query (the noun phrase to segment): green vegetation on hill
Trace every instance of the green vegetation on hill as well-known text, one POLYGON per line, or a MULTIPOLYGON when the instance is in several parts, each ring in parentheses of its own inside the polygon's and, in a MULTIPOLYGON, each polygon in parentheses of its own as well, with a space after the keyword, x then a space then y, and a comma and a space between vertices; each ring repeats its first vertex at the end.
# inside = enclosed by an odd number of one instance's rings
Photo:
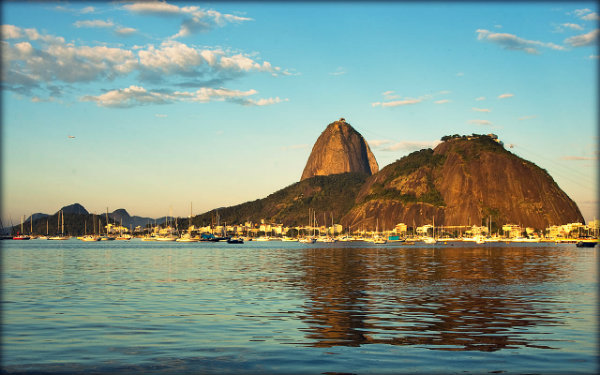
POLYGON ((442 165, 446 159, 446 155, 435 155, 430 148, 416 151, 398 160, 381 171, 386 176, 383 182, 379 183, 374 183, 371 187, 369 194, 365 197, 365 201, 372 200, 395 200, 403 203, 418 202, 428 203, 437 206, 444 206, 445 204, 440 192, 436 189, 433 183, 430 171, 437 167, 442 165), (407 176, 419 169, 427 166, 429 170, 427 174, 427 191, 418 197, 413 193, 404 194, 393 187, 388 187, 388 184, 400 176, 407 176))
POLYGON ((452 136, 445 136, 440 139, 443 141, 462 141, 453 145, 452 149, 461 156, 462 159, 467 162, 476 159, 483 152, 503 153, 509 155, 513 155, 503 147, 503 143, 498 141, 495 136, 475 134, 468 136, 460 136, 456 134, 452 136))
MULTIPOLYGON (((308 224, 308 208, 316 209, 318 215, 326 213, 329 220, 331 214, 337 221, 352 208, 357 194, 369 175, 358 173, 344 173, 327 176, 315 176, 293 184, 264 198, 234 206, 213 210, 197 216, 192 219, 193 224, 197 226, 204 226, 215 222, 217 211, 221 222, 242 224, 247 221, 256 223, 263 219, 267 222, 276 222, 291 226, 308 224)), ((317 216, 317 220, 323 217, 317 216)))

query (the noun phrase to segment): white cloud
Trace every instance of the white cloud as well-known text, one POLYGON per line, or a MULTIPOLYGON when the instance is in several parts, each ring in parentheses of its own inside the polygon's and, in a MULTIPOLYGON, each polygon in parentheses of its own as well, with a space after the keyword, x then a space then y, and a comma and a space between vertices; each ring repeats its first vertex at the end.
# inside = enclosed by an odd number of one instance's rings
POLYGON ((473 120, 469 120, 468 122, 469 124, 482 125, 491 125, 493 124, 489 121, 487 120, 475 119, 473 120))
POLYGON ((565 39, 565 43, 573 47, 578 47, 594 45, 598 42, 598 35, 600 31, 599 29, 595 29, 585 34, 575 36, 565 39))
POLYGON ((281 99, 278 97, 274 98, 263 98, 258 100, 250 99, 252 98, 248 99, 241 100, 241 104, 247 105, 250 106, 264 106, 271 105, 283 102, 290 101, 287 99, 281 99))
POLYGON ((226 101, 239 104, 253 106, 261 106, 270 105, 286 101, 289 99, 272 98, 254 99, 249 97, 259 93, 253 89, 244 91, 221 88, 216 89, 204 87, 192 92, 184 91, 166 92, 148 91, 142 87, 133 85, 128 88, 113 90, 97 96, 85 96, 79 99, 82 101, 94 102, 99 106, 105 107, 122 108, 128 108, 136 106, 152 104, 166 104, 181 101, 195 102, 226 101))
POLYGON ((456 73, 457 78, 458 77, 460 77, 464 76, 464 73, 463 72, 460 72, 456 73))
POLYGON ((139 105, 150 104, 164 104, 172 102, 174 100, 168 96, 170 95, 154 92, 148 92, 142 87, 131 85, 133 86, 123 89, 113 90, 98 96, 84 96, 80 101, 87 101, 96 102, 97 106, 120 108, 127 108, 139 105))
POLYGON ((562 23, 561 26, 575 30, 583 30, 583 27, 577 24, 571 23, 562 23))
POLYGON ((485 97, 479 97, 474 100, 478 101, 482 101, 486 99, 485 97))
POLYGON ((514 96, 514 94, 510 93, 505 93, 500 95, 499 94, 498 99, 502 99, 509 98, 514 96))
POLYGON ((596 21, 600 20, 600 16, 596 12, 592 12, 580 18, 587 21, 596 21))
POLYGON ((200 9, 198 6, 185 6, 181 7, 161 1, 151 1, 147 2, 138 2, 124 5, 123 8, 134 13, 149 15, 166 16, 177 16, 183 18, 178 33, 172 36, 172 39, 189 36, 193 34, 211 29, 215 27, 221 27, 229 23, 236 23, 253 20, 251 18, 243 17, 230 14, 223 14, 217 11, 200 9))
POLYGON ((0 31, 2 38, 2 40, 9 39, 18 39, 22 37, 23 35, 20 28, 16 26, 12 25, 4 24, 1 27, 0 31))
POLYGON ((165 118, 169 116, 165 114, 155 114, 155 117, 161 118, 165 118))
POLYGON ((390 143, 392 141, 386 140, 369 140, 368 143, 370 147, 377 148, 383 145, 390 143))
POLYGON ((572 12, 568 13, 569 14, 575 14, 575 16, 580 17, 584 16, 586 14, 591 12, 591 10, 587 8, 583 8, 585 9, 577 9, 572 12))
MULTIPOLYGON (((156 82, 163 80, 168 76, 180 76, 188 81, 180 83, 198 87, 221 84, 225 81, 252 72, 267 72, 274 76, 289 74, 285 71, 267 61, 259 61, 240 53, 231 56, 226 52, 218 49, 212 50, 202 50, 173 40, 165 41, 161 45, 135 46, 130 49, 102 46, 79 46, 74 43, 66 43, 62 37, 41 34, 35 29, 24 29, 11 25, 2 25, 3 36, 7 41, 2 41, 2 79, 6 90, 19 91, 24 94, 33 89, 40 89, 42 84, 55 84, 61 82, 89 82, 97 80, 110 80, 133 73, 138 73, 138 81, 152 80, 156 82)), ((134 32, 134 29, 122 29, 122 33, 134 32)), ((255 105, 265 105, 264 101, 255 105)))
POLYGON ((540 54, 539 47, 549 48, 555 50, 564 50, 564 47, 552 43, 540 42, 542 41, 527 40, 519 37, 513 34, 503 33, 496 33, 483 29, 475 30, 478 35, 477 39, 497 44, 506 49, 523 51, 529 54, 540 54))
POLYGON ((81 14, 85 14, 94 12, 95 10, 96 9, 92 6, 89 6, 82 8, 80 11, 81 14))
POLYGON ((473 107, 472 109, 473 111, 482 112, 491 112, 491 110, 490 109, 486 109, 473 107))
POLYGON ((374 107, 378 106, 385 107, 394 107, 408 105, 420 103, 423 99, 419 99, 407 98, 408 99, 394 101, 382 102, 376 102, 372 103, 373 108, 374 107))
POLYGON ((600 56, 598 55, 591 55, 590 54, 589 59, 599 59, 600 56))
MULTIPOLYGON (((201 49, 173 40, 168 40, 158 45, 135 46, 128 49, 115 47, 78 45, 74 42, 66 43, 62 37, 40 33, 35 29, 24 29, 11 25, 2 25, 2 76, 3 88, 24 95, 41 97, 37 91, 46 91, 53 95, 60 95, 65 83, 89 82, 100 81, 106 83, 118 78, 136 74, 137 86, 109 92, 104 96, 85 96, 90 100, 94 99, 100 106, 119 106, 112 98, 130 98, 122 102, 124 107, 146 103, 159 103, 171 101, 173 98, 157 95, 164 91, 153 93, 143 93, 136 89, 146 82, 159 83, 172 86, 210 89, 232 79, 251 73, 269 73, 274 76, 289 74, 286 70, 242 53, 233 53, 217 49, 201 49)), ((259 106, 264 106, 283 102, 289 100, 276 97, 271 98, 251 98, 241 104, 259 106)), ((115 32, 125 34, 136 32, 133 28, 116 28, 115 32)), ((174 89, 166 87, 162 89, 168 92, 174 89)))
POLYGON ((114 24, 112 21, 96 20, 85 20, 83 21, 76 21, 73 25, 78 28, 110 28, 114 26, 114 24))
POLYGON ((429 148, 433 148, 438 145, 442 141, 437 140, 435 141, 407 141, 397 142, 389 146, 382 148, 382 151, 397 151, 401 150, 409 152, 416 151, 423 149, 429 148))
POLYGON ((145 68, 161 72, 165 74, 173 74, 177 72, 190 72, 198 66, 202 64, 204 60, 201 55, 197 50, 186 45, 175 41, 164 41, 158 49, 151 45, 145 50, 138 51, 140 65, 145 68))
POLYGON ((140 2, 129 4, 124 5, 123 8, 139 14, 147 14, 170 15, 176 15, 181 13, 179 6, 172 5, 162 1, 146 1, 144 2, 140 2))
POLYGON ((115 33, 122 36, 128 36, 133 34, 137 32, 138 31, 134 28, 124 27, 118 27, 115 29, 115 33))
MULTIPOLYGON (((420 102, 432 99, 437 96, 450 94, 451 92, 447 90, 440 91, 436 93, 423 95, 417 98, 408 97, 402 98, 393 91, 389 90, 382 93, 384 97, 384 101, 370 103, 374 107, 393 107, 409 105, 420 103, 420 102)), ((452 101, 448 99, 441 99, 433 103, 438 104, 442 104, 447 103, 452 101)))
POLYGON ((528 116, 523 116, 517 119, 520 121, 522 121, 536 118, 538 116, 532 115, 528 116))

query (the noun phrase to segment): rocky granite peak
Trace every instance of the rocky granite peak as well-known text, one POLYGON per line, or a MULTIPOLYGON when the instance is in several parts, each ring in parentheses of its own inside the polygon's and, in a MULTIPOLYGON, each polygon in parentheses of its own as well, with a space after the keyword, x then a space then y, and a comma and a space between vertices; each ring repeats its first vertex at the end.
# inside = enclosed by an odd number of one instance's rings
POLYGON ((323 176, 351 172, 371 175, 377 173, 379 169, 377 162, 366 141, 359 132, 358 132, 342 118, 340 120, 330 123, 327 127, 321 134, 315 143, 306 165, 302 174, 301 181, 316 176, 323 176))

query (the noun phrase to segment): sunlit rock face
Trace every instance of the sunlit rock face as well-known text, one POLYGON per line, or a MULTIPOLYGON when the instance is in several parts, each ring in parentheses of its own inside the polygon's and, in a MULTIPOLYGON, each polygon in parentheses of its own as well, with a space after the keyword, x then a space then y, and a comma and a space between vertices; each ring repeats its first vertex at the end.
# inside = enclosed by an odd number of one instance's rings
POLYGON ((409 226, 431 224, 435 217, 435 224, 448 226, 485 225, 489 220, 496 226, 511 223, 541 229, 554 225, 584 221, 580 211, 577 206, 557 184, 547 172, 536 165, 511 153, 496 139, 485 136, 472 137, 459 137, 446 140, 433 149, 427 149, 415 152, 385 167, 378 173, 368 178, 358 194, 355 205, 342 220, 342 225, 374 227, 378 223, 380 229, 391 229, 398 223, 405 223, 409 226))
POLYGON ((306 165, 302 174, 301 180, 321 175, 330 175, 349 172, 353 172, 364 173, 370 175, 377 173, 379 169, 377 162, 367 143, 360 133, 342 119, 329 124, 319 137, 314 145, 306 165))

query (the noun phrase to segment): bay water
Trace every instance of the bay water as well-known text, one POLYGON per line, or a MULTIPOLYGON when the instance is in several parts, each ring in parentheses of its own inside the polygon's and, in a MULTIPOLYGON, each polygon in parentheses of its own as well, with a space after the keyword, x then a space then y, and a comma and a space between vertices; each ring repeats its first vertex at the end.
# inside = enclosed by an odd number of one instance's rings
POLYGON ((598 248, 576 248, 574 244, 455 244, 422 245, 349 243, 307 244, 284 242, 248 242, 244 244, 114 241, 86 243, 74 239, 66 241, 2 241, 2 312, 1 349, 3 373, 81 373, 326 374, 343 373, 366 374, 431 373, 478 374, 482 373, 531 374, 598 373, 598 248))

